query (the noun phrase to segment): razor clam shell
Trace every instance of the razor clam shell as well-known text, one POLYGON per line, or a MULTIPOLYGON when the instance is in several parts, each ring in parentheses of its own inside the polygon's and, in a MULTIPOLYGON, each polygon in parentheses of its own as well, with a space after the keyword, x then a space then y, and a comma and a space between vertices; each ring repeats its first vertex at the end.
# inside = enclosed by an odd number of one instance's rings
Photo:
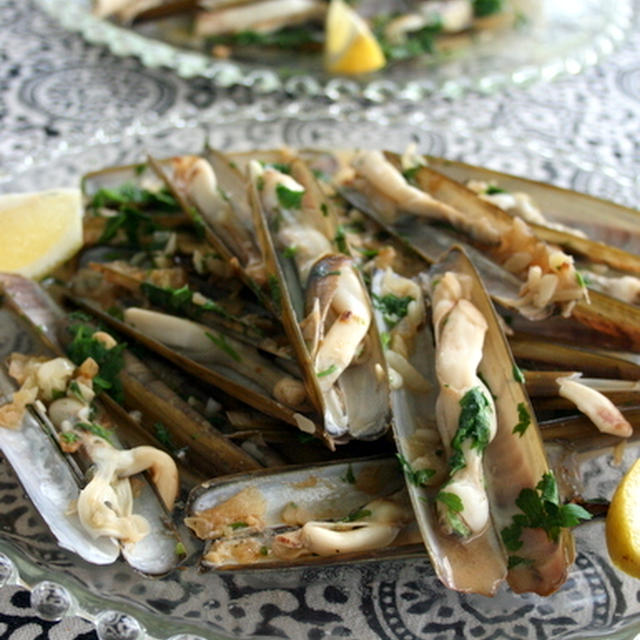
POLYGON ((559 367, 578 370, 586 376, 636 381, 640 378, 640 364, 618 356, 614 353, 610 354, 583 347, 576 347, 544 340, 534 336, 523 334, 517 334, 509 337, 509 344, 514 355, 520 363, 536 362, 555 369, 559 367))
POLYGON ((553 313, 551 307, 540 309, 518 307, 517 302, 522 281, 486 257, 482 252, 467 244, 451 233, 427 223, 424 219, 411 214, 403 215, 392 222, 387 221, 377 210, 375 206, 366 195, 352 187, 343 186, 339 189, 341 194, 353 206, 372 219, 400 241, 406 243, 422 258, 429 264, 436 262, 447 251, 456 246, 462 246, 482 276, 484 284, 494 300, 506 308, 523 313, 530 320, 541 320, 553 313))
MULTIPOLYGON (((441 530, 433 504, 435 492, 433 488, 418 486, 405 479, 407 488, 422 538, 438 578, 448 588, 467 593, 479 593, 489 596, 495 594, 506 575, 506 562, 497 536, 491 528, 468 542, 462 543, 453 536, 447 536, 441 530)), ((439 436, 435 418, 435 406, 438 393, 438 384, 435 374, 435 350, 431 327, 427 323, 418 332, 409 361, 432 386, 426 393, 413 392, 404 387, 391 391, 392 415, 392 428, 397 449, 409 463, 416 455, 410 444, 410 440, 418 428, 417 417, 428 419, 435 434, 439 436)), ((376 272, 372 278, 372 292, 379 295, 382 272, 376 272)), ((385 331, 385 323, 380 310, 375 309, 375 317, 380 331, 385 331)))
MULTIPOLYGON (((488 326, 479 371, 494 397, 498 422, 497 434, 486 450, 484 463, 492 517, 496 530, 500 531, 512 523, 512 517, 517 511, 515 501, 522 489, 535 487, 549 469, 541 437, 532 407, 523 384, 517 381, 513 375, 514 363, 508 343, 502 331, 497 315, 477 273, 468 257, 459 249, 453 249, 444 259, 431 269, 433 276, 450 270, 470 276, 474 283, 471 294, 471 301, 486 319, 488 326), (519 407, 525 407, 532 422, 522 435, 514 434, 513 429, 519 422, 519 407)), ((535 537, 526 539, 518 555, 535 559, 534 566, 520 565, 508 571, 507 580, 514 591, 519 593, 532 591, 544 596, 558 589, 566 580, 569 567, 575 556, 573 537, 569 530, 563 528, 558 543, 552 544, 542 530, 527 530, 535 537), (536 549, 536 545, 542 545, 542 549, 536 549)))
MULTIPOLYGON (((372 321, 368 333, 370 358, 364 363, 346 369, 336 383, 341 385, 343 377, 347 388, 345 396, 349 413, 352 393, 356 394, 360 405, 356 415, 350 415, 346 429, 327 420, 328 410, 313 367, 308 349, 302 334, 300 323, 304 318, 305 300, 307 293, 303 290, 294 263, 276 250, 267 215, 262 206, 260 195, 254 183, 250 188, 250 198, 253 208, 255 225, 270 277, 277 281, 280 292, 281 319, 286 332, 294 349, 310 399, 324 420, 324 437, 330 442, 340 442, 351 437, 361 439, 374 439, 382 435, 388 426, 387 418, 389 412, 386 367, 378 333, 372 321), (372 394, 377 402, 370 405, 362 402, 363 389, 372 394), (379 376, 375 369, 379 366, 385 376, 379 376), (364 382, 364 373, 370 383, 364 382)), ((303 199, 303 211, 307 201, 312 209, 311 218, 321 233, 325 227, 322 212, 315 209, 317 203, 314 193, 305 192, 303 199)), ((357 272, 363 291, 367 291, 357 272)), ((308 288, 312 283, 310 274, 308 288)), ((369 301, 372 317, 373 310, 369 301)))
MULTIPOLYGON (((29 498, 61 546, 77 554, 88 562, 95 564, 112 564, 120 554, 119 545, 110 538, 92 539, 83 528, 77 516, 67 514, 70 506, 79 494, 77 478, 50 434, 46 433, 42 424, 27 410, 19 429, 13 430, 0 427, 0 450, 12 467, 29 498)), ((5 309, 0 309, 0 360, 4 361, 13 352, 40 353, 43 347, 24 328, 14 315, 5 309)), ((15 384, 0 365, 0 403, 4 404, 16 389, 15 384)))
POLYGON ((200 380, 220 389, 229 395, 252 407, 269 415, 282 420, 289 424, 299 427, 302 421, 308 428, 318 430, 314 415, 304 415, 295 411, 257 390, 254 383, 250 386, 242 383, 239 376, 232 378, 222 372, 214 370, 195 361, 186 355, 167 347, 162 343, 147 336, 103 311, 99 306, 88 300, 72 298, 73 302, 97 317, 101 321, 123 334, 140 343, 200 380))
MULTIPOLYGON (((158 575, 168 572, 178 564, 179 559, 175 553, 176 545, 180 540, 178 533, 167 525, 170 517, 155 490, 148 481, 144 480, 140 484, 139 491, 134 500, 134 513, 142 515, 149 523, 150 531, 143 539, 134 544, 124 544, 121 548, 123 556, 132 567, 144 573, 158 575)), ((22 314, 25 321, 30 325, 27 331, 34 332, 33 320, 47 318, 47 329, 37 333, 40 337, 44 334, 57 336, 64 318, 60 309, 47 294, 42 291, 37 283, 18 276, 6 276, 2 274, 0 281, 7 303, 17 312, 22 314)), ((109 398, 102 398, 102 404, 110 415, 115 418, 115 424, 136 426, 125 411, 109 398)), ((63 352, 57 339, 53 341, 45 340, 46 351, 59 355, 63 352)), ((117 433, 112 433, 111 438, 116 448, 120 448, 117 433)), ((48 443, 51 448, 60 451, 52 436, 48 443)), ((64 461, 65 468, 70 469, 68 462, 64 461)), ((96 404, 100 407, 100 399, 96 399, 96 404)), ((36 353, 40 353, 42 348, 37 348, 36 353)))
MULTIPOLYGON (((369 458, 310 465, 290 466, 283 470, 268 469, 251 473, 210 480, 195 488, 190 492, 186 511, 189 516, 216 506, 227 500, 246 488, 256 487, 265 498, 267 503, 264 518, 266 532, 292 528, 281 517, 284 508, 292 502, 310 512, 315 520, 337 520, 345 517, 375 499, 395 494, 403 489, 404 483, 396 458, 369 458)), ((308 556, 292 560, 282 560, 254 563, 251 568, 268 568, 374 559, 400 555, 409 557, 420 556, 425 552, 422 546, 402 539, 390 546, 379 550, 328 557, 308 556)), ((232 564, 214 567, 218 569, 240 569, 248 566, 232 564)))
MULTIPOLYGON (((640 214, 635 210, 599 198, 532 180, 484 168, 430 156, 426 156, 429 166, 452 179, 464 184, 472 179, 481 180, 495 184, 511 192, 524 192, 530 195, 546 217, 555 222, 579 228, 592 240, 625 249, 628 254, 633 254, 637 262, 640 251, 640 214)), ((554 242, 558 240, 548 240, 554 242)))
POLYGON ((226 474, 261 468, 255 460, 216 429, 154 374, 141 360, 129 353, 125 353, 125 365, 121 375, 127 405, 138 409, 153 423, 159 421, 166 425, 178 447, 188 446, 189 463, 198 469, 201 473, 210 475, 214 473, 226 474))

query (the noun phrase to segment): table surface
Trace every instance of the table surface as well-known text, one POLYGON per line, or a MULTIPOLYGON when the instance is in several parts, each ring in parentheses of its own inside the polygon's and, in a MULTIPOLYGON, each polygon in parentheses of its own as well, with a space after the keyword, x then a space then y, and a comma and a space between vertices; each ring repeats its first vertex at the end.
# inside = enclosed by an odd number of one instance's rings
MULTIPOLYGON (((166 71, 147 69, 134 59, 114 57, 107 49, 86 44, 80 36, 67 32, 33 6, 29 0, 0 0, 0 191, 3 179, 81 147, 86 140, 95 141, 113 138, 135 122, 151 128, 189 120, 210 120, 239 111, 246 115, 276 113, 300 117, 302 111, 321 114, 323 110, 350 119, 362 117, 371 127, 377 119, 394 122, 410 136, 410 123, 421 122, 424 133, 419 150, 522 174, 534 166, 538 178, 636 206, 640 189, 640 32, 637 28, 624 45, 598 65, 580 74, 525 88, 512 88, 493 95, 468 94, 455 100, 436 96, 419 105, 394 103, 383 106, 353 101, 331 106, 323 102, 306 103, 303 109, 288 95, 268 95, 255 100, 245 88, 221 90, 203 79, 182 79, 166 71), (427 125, 445 120, 451 121, 451 128, 427 125), (474 131, 485 133, 470 139, 474 131)), ((5 588, 0 594, 0 638, 95 638, 91 624, 76 618, 57 623, 38 621, 30 608, 28 592, 17 588, 5 588)))

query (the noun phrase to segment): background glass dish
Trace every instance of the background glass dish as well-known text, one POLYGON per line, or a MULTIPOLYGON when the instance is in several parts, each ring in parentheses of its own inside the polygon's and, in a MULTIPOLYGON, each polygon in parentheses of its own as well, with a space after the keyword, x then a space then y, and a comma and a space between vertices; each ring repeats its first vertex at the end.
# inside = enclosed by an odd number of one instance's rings
MULTIPOLYGON (((640 606, 638 583, 611 567, 606 554, 601 521, 583 526, 577 532, 578 557, 566 586, 552 597, 517 596, 504 589, 495 599, 461 595, 444 589, 435 577, 426 557, 286 570, 245 571, 229 573, 200 573, 193 558, 186 568, 159 579, 145 579, 120 561, 110 567, 96 567, 57 547, 37 513, 30 506, 7 463, 0 460, 0 553, 10 559, 17 571, 11 570, 0 554, 0 587, 20 580, 31 587, 39 585, 33 597, 38 602, 51 587, 41 582, 50 580, 66 588, 70 600, 63 613, 83 615, 105 628, 115 617, 114 611, 130 614, 151 637, 163 639, 184 632, 207 638, 288 638, 292 640, 348 637, 362 639, 376 637, 394 640, 451 640, 464 637, 486 640, 494 638, 581 640, 587 638, 630 639, 640 632, 640 606)), ((208 138, 215 147, 241 149, 278 146, 389 146, 400 152, 409 141, 417 141, 423 153, 442 151, 429 129, 406 123, 371 129, 370 125, 341 122, 328 118, 278 118, 207 123, 185 123, 179 128, 109 141, 62 155, 50 162, 4 179, 0 188, 6 191, 77 185, 80 174, 109 165, 140 161, 147 150, 159 156, 199 150, 208 138)), ((567 160, 543 158, 525 147, 509 157, 502 139, 490 139, 481 156, 511 162, 511 171, 542 180, 553 174, 557 185, 577 186, 598 196, 614 190, 621 200, 633 199, 633 184, 603 175, 597 167, 578 166, 567 160)), ((584 461, 581 468, 587 497, 610 496, 622 472, 638 454, 638 446, 626 449, 624 465, 616 468, 607 456, 584 461)), ((477 163, 472 140, 460 140, 457 157, 477 163)), ((145 637, 120 621, 121 635, 107 636, 115 640, 145 637)))
POLYGON ((633 0, 514 0, 528 18, 520 28, 478 35, 466 46, 449 55, 440 55, 401 65, 391 65, 379 73, 360 78, 330 77, 321 70, 318 56, 313 60, 286 52, 246 62, 215 59, 200 52, 189 50, 182 33, 162 23, 148 23, 128 29, 94 17, 90 11, 90 0, 35 0, 39 6, 69 29, 80 32, 89 42, 108 46, 114 55, 135 55, 148 67, 168 67, 184 77, 206 76, 219 86, 245 85, 257 93, 284 90, 295 95, 322 96, 335 100, 346 97, 364 97, 375 102, 397 99, 416 101, 435 93, 454 96, 468 90, 491 92, 510 84, 523 85, 538 80, 549 80, 566 73, 578 73, 587 66, 594 64, 623 40, 633 23, 633 0))

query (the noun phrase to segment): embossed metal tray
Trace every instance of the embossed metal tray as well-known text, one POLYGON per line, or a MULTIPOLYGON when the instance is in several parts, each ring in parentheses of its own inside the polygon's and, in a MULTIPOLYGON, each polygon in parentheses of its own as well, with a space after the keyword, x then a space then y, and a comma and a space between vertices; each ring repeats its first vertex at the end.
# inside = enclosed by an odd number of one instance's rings
POLYGON ((323 72, 319 59, 284 51, 252 61, 217 60, 201 51, 189 49, 189 40, 182 31, 164 23, 148 23, 129 29, 94 17, 90 11, 91 0, 35 0, 37 5, 62 23, 64 27, 80 33, 91 43, 108 46, 116 56, 136 56, 148 67, 167 67, 184 77, 205 76, 219 86, 243 85, 260 94, 283 89, 292 95, 321 96, 337 101, 350 97, 364 97, 378 103, 398 99, 417 101, 435 93, 455 96, 467 91, 493 92, 508 85, 522 85, 539 80, 547 81, 563 74, 574 74, 595 63, 622 41, 633 25, 634 0, 561 0, 512 0, 523 20, 518 21, 519 28, 479 34, 456 51, 424 58, 410 63, 392 64, 380 72, 361 77, 333 77, 323 72))
MULTIPOLYGON (((602 522, 589 523, 576 530, 578 557, 566 585, 552 597, 518 596, 505 589, 494 598, 463 595, 444 589, 434 575, 426 556, 308 568, 210 573, 199 571, 195 557, 184 568, 160 579, 145 578, 120 562, 108 567, 94 567, 58 547, 25 496, 8 464, 0 459, 0 588, 20 583, 32 588, 32 603, 39 614, 50 619, 77 614, 95 622, 100 639, 131 640, 178 638, 244 638, 259 639, 341 638, 406 640, 475 638, 485 640, 492 638, 582 640, 587 638, 632 639, 640 632, 640 584, 612 567, 606 555, 602 522)), ((65 155, 0 182, 1 192, 77 184, 79 174, 107 165, 139 161, 147 150, 164 155, 199 149, 209 137, 216 147, 241 149, 281 145, 356 144, 366 147, 394 146, 399 151, 415 136, 421 141, 420 151, 431 153, 428 133, 415 127, 379 127, 373 135, 364 136, 370 125, 313 119, 275 118, 257 122, 253 120, 186 125, 177 129, 130 137, 127 141, 113 140, 65 155)), ((619 467, 608 454, 582 461, 586 497, 610 496, 623 471, 639 455, 638 446, 629 446, 619 467)), ((599 168, 578 167, 563 159, 541 159, 532 153, 521 155, 520 173, 529 177, 544 178, 551 162, 560 185, 585 184, 597 192, 603 183, 598 181, 599 168)), ((628 183, 615 181, 621 201, 635 196, 628 183)), ((489 141, 484 151, 488 156, 506 154, 497 141, 489 141)), ((0 343, 6 339, 0 322, 0 343)))

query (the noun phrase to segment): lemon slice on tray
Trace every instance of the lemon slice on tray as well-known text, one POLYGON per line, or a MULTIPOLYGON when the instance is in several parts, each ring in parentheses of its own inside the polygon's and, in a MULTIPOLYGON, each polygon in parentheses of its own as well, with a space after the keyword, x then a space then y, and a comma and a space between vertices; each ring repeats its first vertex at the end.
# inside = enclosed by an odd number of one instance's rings
POLYGON ((0 195, 0 272, 11 272, 38 279, 44 277, 69 258, 82 246, 82 218, 83 214, 81 195, 79 189, 56 189, 35 193, 8 194, 0 195))
POLYGON ((618 486, 611 501, 606 521, 606 538, 609 554, 613 564, 623 571, 635 577, 640 579, 640 460, 637 460, 627 472, 618 486))
POLYGON ((331 0, 327 14, 325 34, 325 51, 324 58, 326 70, 333 73, 355 74, 372 72, 384 67, 386 60, 380 45, 367 24, 357 13, 342 0, 331 0))

